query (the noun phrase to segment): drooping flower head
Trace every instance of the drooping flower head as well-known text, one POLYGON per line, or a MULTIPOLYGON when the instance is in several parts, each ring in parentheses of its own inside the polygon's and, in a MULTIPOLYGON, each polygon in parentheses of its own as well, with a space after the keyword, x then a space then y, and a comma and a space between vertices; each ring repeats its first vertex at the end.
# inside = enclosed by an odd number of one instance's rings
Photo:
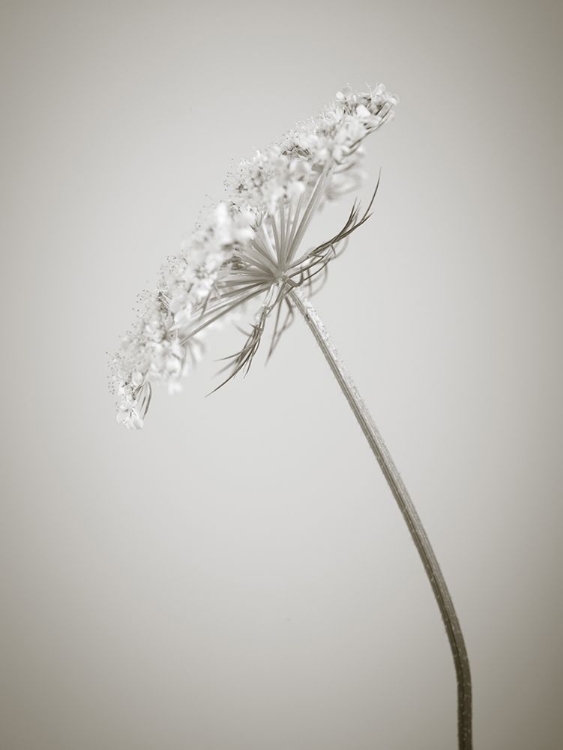
POLYGON ((282 140, 241 163, 227 181, 228 197, 214 208, 181 249, 162 266, 156 289, 144 296, 139 317, 113 360, 114 378, 119 395, 117 420, 132 429, 141 429, 151 398, 153 382, 164 381, 170 393, 180 389, 182 380, 200 356, 202 331, 257 296, 263 299, 243 349, 232 358, 228 380, 238 372, 249 367, 261 341, 267 318, 275 311, 275 322, 269 355, 294 316, 287 294, 291 288, 304 284, 313 293, 325 276, 327 264, 341 252, 350 233, 366 221, 374 198, 362 215, 356 202, 343 229, 319 246, 302 251, 302 240, 314 214, 322 205, 358 188, 362 180, 361 165, 364 139, 392 117, 397 100, 380 85, 370 91, 358 94, 348 90, 337 93, 336 100, 319 115, 286 134, 282 140))

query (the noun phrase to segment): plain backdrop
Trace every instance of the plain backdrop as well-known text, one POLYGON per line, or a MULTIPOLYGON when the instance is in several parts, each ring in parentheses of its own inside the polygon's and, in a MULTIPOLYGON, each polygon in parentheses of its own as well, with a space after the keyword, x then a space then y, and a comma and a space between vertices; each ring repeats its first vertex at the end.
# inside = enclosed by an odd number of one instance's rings
MULTIPOLYGON (((563 13, 557 1, 381 2, 365 0, 298 2, 79 2, 2 0, 0 15, 1 100, 2 454, 0 521, 0 748, 7 750, 450 750, 456 746, 455 677, 444 628, 414 547, 381 473, 306 326, 297 320, 266 369, 262 352, 250 373, 209 398, 221 357, 236 351, 243 338, 234 328, 209 335, 206 358, 179 396, 156 392, 144 431, 134 434, 117 425, 107 383, 109 356, 133 321, 137 294, 155 283, 159 265, 192 230, 202 209, 223 197, 223 181, 233 166, 330 102, 340 87, 383 83, 401 98, 395 120, 367 141, 365 200, 383 169, 373 219, 356 234, 314 303, 361 390, 419 508, 459 610, 471 658, 475 696, 475 746, 480 750, 558 750, 563 744, 560 715, 562 695, 562 430, 561 93, 563 13)), ((324 239, 339 228, 352 199, 321 214, 313 231, 324 239)))

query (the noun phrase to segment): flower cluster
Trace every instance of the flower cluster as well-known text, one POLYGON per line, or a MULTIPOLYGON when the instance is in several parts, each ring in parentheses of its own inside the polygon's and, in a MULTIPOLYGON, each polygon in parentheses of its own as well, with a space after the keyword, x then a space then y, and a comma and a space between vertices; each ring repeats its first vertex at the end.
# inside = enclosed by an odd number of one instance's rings
POLYGON ((287 133, 280 143, 258 152, 252 159, 243 161, 227 183, 233 193, 233 202, 243 206, 250 205, 274 215, 281 204, 299 197, 314 185, 315 179, 330 162, 333 167, 330 179, 326 185, 324 198, 332 200, 360 185, 361 174, 358 170, 362 154, 362 143, 366 136, 378 129, 392 115, 397 99, 386 91, 384 85, 378 85, 375 89, 362 93, 355 93, 347 89, 337 93, 335 102, 325 108, 321 114, 287 133))
POLYGON ((182 378, 197 360, 201 349, 201 330, 231 313, 244 302, 262 294, 266 295, 246 345, 234 359, 232 376, 250 363, 259 344, 267 316, 277 307, 276 323, 270 353, 293 314, 286 294, 293 285, 306 283, 311 289, 348 235, 368 218, 368 211, 361 218, 356 204, 344 228, 327 242, 300 255, 298 249, 314 214, 325 201, 335 199, 357 187, 363 177, 360 169, 363 140, 391 117, 397 100, 380 85, 366 93, 338 92, 335 101, 316 118, 291 131, 278 143, 242 162, 228 180, 229 195, 227 200, 218 204, 177 255, 169 258, 162 268, 156 289, 144 298, 139 317, 133 329, 124 337, 120 351, 113 357, 114 379, 119 396, 117 420, 133 430, 142 427, 152 392, 151 381, 165 382, 170 393, 178 390, 182 378), (286 321, 279 326, 281 305, 288 307, 286 321))
POLYGON ((132 330, 123 338, 121 348, 113 359, 114 375, 119 395, 117 420, 129 428, 138 429, 143 426, 143 420, 150 402, 151 380, 165 382, 170 394, 180 390, 182 377, 186 375, 197 361, 201 352, 201 334, 197 332, 190 334, 198 313, 209 298, 221 267, 229 262, 235 251, 253 235, 254 216, 251 212, 229 211, 225 204, 219 204, 202 227, 198 227, 179 255, 170 257, 162 267, 156 291, 141 297, 141 312, 132 330))

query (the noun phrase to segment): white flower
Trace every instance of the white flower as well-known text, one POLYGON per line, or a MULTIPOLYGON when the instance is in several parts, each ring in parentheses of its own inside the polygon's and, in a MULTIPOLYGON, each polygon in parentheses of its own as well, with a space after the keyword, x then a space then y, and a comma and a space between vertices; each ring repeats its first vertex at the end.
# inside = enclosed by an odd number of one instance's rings
POLYGON ((249 365, 259 345, 267 317, 276 309, 276 320, 270 355, 292 317, 292 309, 286 297, 289 289, 297 284, 305 284, 314 292, 316 283, 323 278, 328 262, 338 254, 350 233, 368 218, 370 205, 362 216, 355 204, 345 226, 323 245, 300 254, 302 240, 314 214, 323 204, 358 188, 363 178, 361 167, 363 140, 392 116, 397 100, 381 85, 362 94, 347 89, 337 93, 336 100, 317 117, 290 131, 279 142, 243 161, 228 179, 229 199, 219 203, 181 248, 180 254, 169 258, 162 267, 156 290, 144 296, 139 317, 133 329, 124 337, 120 351, 114 356, 114 379, 119 393, 117 420, 132 429, 141 429, 151 398, 151 382, 163 381, 172 393, 180 389, 182 380, 201 353, 201 331, 234 314, 240 306, 259 295, 266 295, 243 349, 233 360, 231 376, 249 365), (286 321, 281 323, 281 308, 286 307, 286 321))

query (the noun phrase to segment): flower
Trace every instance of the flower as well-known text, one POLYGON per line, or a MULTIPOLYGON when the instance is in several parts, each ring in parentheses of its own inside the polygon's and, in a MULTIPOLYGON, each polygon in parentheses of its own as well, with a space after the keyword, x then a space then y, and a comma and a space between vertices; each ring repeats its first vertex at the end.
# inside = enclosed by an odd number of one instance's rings
POLYGON ((321 114, 290 131, 279 142, 241 162, 227 180, 228 198, 217 205, 196 229, 177 256, 171 256, 162 266, 156 289, 141 298, 142 308, 133 329, 124 337, 119 352, 113 357, 114 381, 119 398, 117 420, 131 429, 141 429, 151 400, 153 382, 163 381, 171 394, 181 388, 181 381, 200 357, 202 330, 230 315, 243 304, 260 295, 264 296, 243 349, 231 358, 229 379, 242 370, 248 369, 259 346, 268 316, 276 311, 269 357, 294 316, 287 294, 291 288, 304 283, 312 293, 325 278, 327 264, 341 253, 349 235, 369 218, 373 198, 363 215, 355 202, 345 226, 324 244, 299 254, 301 243, 312 218, 326 201, 332 201, 359 187, 363 177, 361 166, 364 139, 392 117, 397 100, 381 85, 360 94, 347 89, 337 93, 336 98, 321 114))

